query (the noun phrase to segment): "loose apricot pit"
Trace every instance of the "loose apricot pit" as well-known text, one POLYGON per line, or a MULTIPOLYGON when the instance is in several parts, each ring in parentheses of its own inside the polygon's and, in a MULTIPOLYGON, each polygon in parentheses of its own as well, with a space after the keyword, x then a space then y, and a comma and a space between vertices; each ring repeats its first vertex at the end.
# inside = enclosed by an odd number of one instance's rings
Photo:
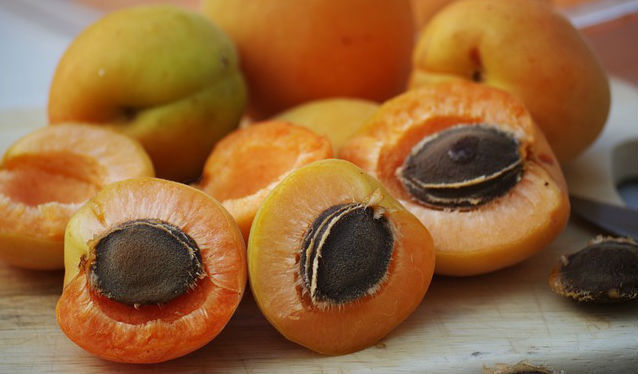
POLYGON ((635 300, 638 296, 638 246, 634 240, 623 238, 596 238, 591 244, 579 251, 570 255, 561 257, 561 261, 555 268, 549 278, 549 283, 553 291, 560 295, 582 302, 605 303, 614 303, 635 300))

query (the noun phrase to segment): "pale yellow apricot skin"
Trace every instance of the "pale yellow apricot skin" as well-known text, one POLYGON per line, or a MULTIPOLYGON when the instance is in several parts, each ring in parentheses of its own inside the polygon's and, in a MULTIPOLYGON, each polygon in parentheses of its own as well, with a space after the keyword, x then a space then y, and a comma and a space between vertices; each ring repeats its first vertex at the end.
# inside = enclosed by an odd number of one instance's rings
POLYGON ((436 14, 422 31, 413 55, 413 70, 410 80, 410 87, 414 88, 442 80, 473 80, 505 90, 522 100, 547 138, 554 152, 562 164, 574 158, 590 145, 601 132, 608 115, 610 103, 610 92, 607 78, 597 58, 574 27, 545 1, 514 0, 509 1, 491 0, 461 0, 455 2, 436 14))
POLYGON ((328 137, 335 152, 355 133, 358 131, 365 122, 380 106, 376 103, 368 100, 349 98, 332 98, 313 101, 291 108, 277 115, 276 119, 287 121, 297 125, 305 127, 320 135, 328 137))
POLYGON ((139 140, 151 157, 158 176, 181 181, 192 180, 198 177, 207 156, 215 142, 237 126, 245 105, 246 93, 234 46, 224 33, 201 15, 171 6, 149 6, 124 9, 111 13, 87 28, 69 46, 59 63, 50 90, 48 111, 50 123, 78 121, 111 126, 139 140))

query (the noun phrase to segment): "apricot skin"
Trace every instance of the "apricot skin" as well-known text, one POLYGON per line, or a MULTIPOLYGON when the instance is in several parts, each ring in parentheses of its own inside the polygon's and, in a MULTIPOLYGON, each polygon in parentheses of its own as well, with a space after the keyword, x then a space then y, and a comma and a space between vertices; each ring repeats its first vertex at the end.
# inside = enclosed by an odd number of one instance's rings
POLYGON ((275 118, 308 128, 318 134, 329 138, 334 152, 338 152, 340 148, 365 122, 378 108, 378 104, 367 100, 347 98, 332 98, 308 102, 289 109, 282 113, 278 114, 275 118))
POLYGON ((59 62, 50 88, 48 112, 50 124, 73 121, 112 127, 138 140, 152 157, 158 177, 190 182, 198 177, 207 156, 215 142, 236 127, 243 112, 246 98, 245 88, 233 44, 224 33, 199 14, 170 6, 147 6, 128 8, 110 13, 83 31, 70 45, 59 62))
POLYGON ((414 36, 412 17, 408 0, 308 0, 300 1, 278 0, 261 1, 245 0, 206 0, 204 4, 204 13, 229 34, 237 46, 250 94, 250 113, 258 120, 269 117, 288 108, 307 101, 336 96, 355 97, 378 101, 385 100, 403 91, 410 68, 410 57, 414 36))
POLYGON ((597 58, 574 27, 545 1, 515 0, 508 1, 494 0, 461 0, 455 2, 438 13, 423 30, 414 51, 410 87, 414 88, 438 81, 453 80, 477 80, 484 84, 502 89, 516 96, 524 103, 547 138, 560 163, 565 163, 574 158, 590 145, 600 133, 606 121, 610 105, 610 92, 607 78, 597 58))

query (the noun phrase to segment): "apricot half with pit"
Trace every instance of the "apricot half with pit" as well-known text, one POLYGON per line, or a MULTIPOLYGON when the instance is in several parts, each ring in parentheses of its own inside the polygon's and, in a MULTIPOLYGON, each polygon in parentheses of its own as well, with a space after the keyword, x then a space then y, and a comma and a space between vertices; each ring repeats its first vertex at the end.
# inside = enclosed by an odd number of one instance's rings
POLYGON ((485 273, 515 264, 541 250, 559 234, 566 224, 569 212, 566 184, 559 165, 545 138, 521 102, 504 91, 468 82, 447 82, 428 86, 408 92, 384 104, 358 134, 342 148, 340 156, 353 162, 377 178, 426 226, 433 236, 437 257, 436 273, 448 275, 471 275, 485 273))
POLYGON ((266 317, 287 339, 323 354, 342 354, 362 349, 380 340, 411 314, 420 303, 427 290, 433 274, 434 256, 432 241, 427 229, 386 191, 380 183, 349 162, 331 159, 318 161, 294 171, 269 194, 258 211, 251 230, 248 251, 250 281, 255 300, 266 317))
POLYGON ((216 145, 206 162, 199 188, 219 200, 235 219, 246 240, 254 217, 261 203, 268 193, 291 171, 314 161, 331 157, 332 153, 329 140, 303 127, 280 121, 273 120, 254 124, 242 129, 237 130, 227 136, 216 145))
POLYGON ((245 246, 237 225, 224 208, 211 197, 196 189, 179 183, 153 178, 136 178, 107 186, 79 210, 70 220, 65 235, 65 275, 63 292, 57 304, 57 320, 63 332, 74 342, 89 352, 112 361, 138 363, 160 362, 184 355, 206 344, 220 332, 229 320, 242 297, 246 281, 245 246))
POLYGON ((153 167, 149 157, 141 146, 134 140, 106 129, 76 124, 64 124, 53 127, 45 127, 25 136, 12 145, 6 152, 0 166, 0 259, 12 265, 32 269, 54 269, 63 267, 63 240, 65 227, 72 214, 86 201, 105 185, 124 179, 153 175, 153 167))

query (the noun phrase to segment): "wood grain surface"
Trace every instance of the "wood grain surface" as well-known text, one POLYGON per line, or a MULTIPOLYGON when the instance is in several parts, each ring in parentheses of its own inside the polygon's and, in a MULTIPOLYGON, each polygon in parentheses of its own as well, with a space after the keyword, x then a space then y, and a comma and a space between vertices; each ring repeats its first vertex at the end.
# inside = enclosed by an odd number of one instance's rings
MULTIPOLYGON (((0 264, 0 373, 72 373, 117 372, 146 373, 169 372, 180 373, 213 372, 263 373, 376 372, 481 373, 483 368, 500 363, 513 364, 521 360, 570 373, 638 373, 638 303, 604 306, 580 305, 552 294, 547 284, 547 276, 562 254, 576 251, 597 233, 596 229, 572 220, 562 235, 544 251, 521 264, 489 275, 467 278, 435 277, 430 290, 414 314, 377 345, 356 353, 335 357, 321 356, 285 340, 261 315, 249 293, 224 331, 212 342, 196 352, 179 359, 157 365, 125 365, 108 362, 92 356, 68 340, 57 326, 54 313, 56 301, 62 291, 62 271, 40 272, 23 270, 0 264)), ((610 153, 620 143, 636 136, 636 126, 638 94, 633 86, 614 80, 612 86, 612 114, 603 135, 589 151, 565 168, 570 188, 582 195, 618 203, 620 199, 614 188, 610 153)), ((0 146, 3 150, 18 137, 45 123, 44 109, 36 110, 18 110, 0 113, 0 146)))

